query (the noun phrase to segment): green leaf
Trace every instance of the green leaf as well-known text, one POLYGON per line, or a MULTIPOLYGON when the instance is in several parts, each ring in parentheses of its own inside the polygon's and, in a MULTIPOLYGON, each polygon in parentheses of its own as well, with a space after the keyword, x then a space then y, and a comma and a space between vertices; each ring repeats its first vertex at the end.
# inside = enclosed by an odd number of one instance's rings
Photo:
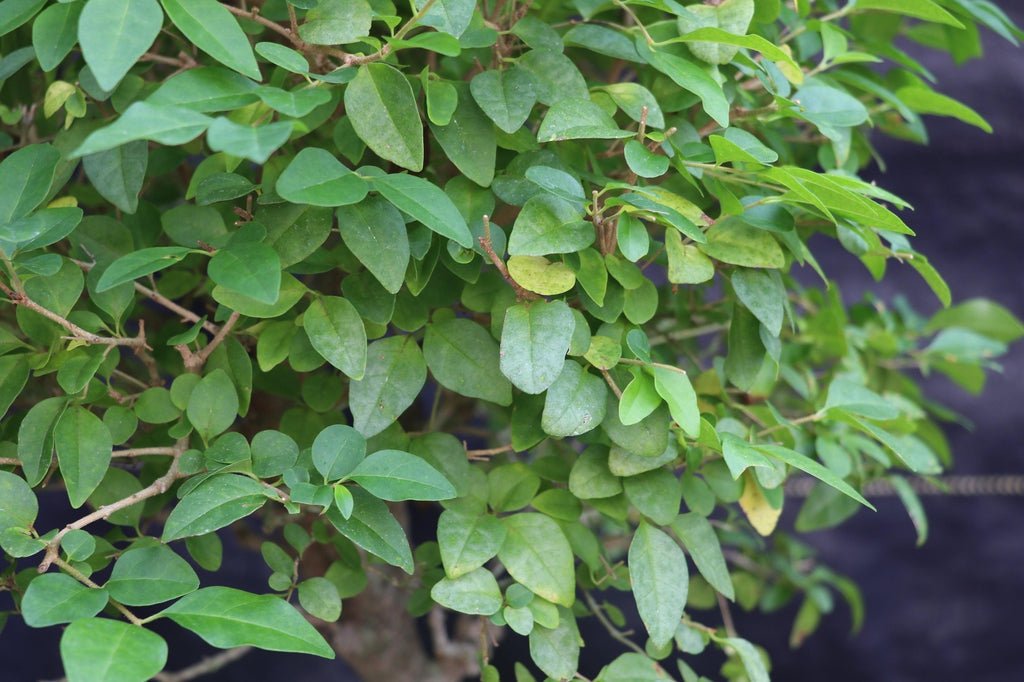
POLYGON ((732 275, 731 282, 738 298, 773 336, 778 336, 782 328, 786 298, 786 291, 781 279, 769 272, 750 269, 738 269, 732 275))
POLYGON ((479 568, 496 555, 503 544, 507 533, 505 525, 496 517, 484 514, 478 515, 470 515, 451 510, 441 513, 437 527, 437 539, 445 572, 450 579, 456 579, 479 568))
POLYGON ((295 464, 299 454, 299 447, 292 438, 282 432, 271 430, 266 430, 258 432, 251 440, 251 457, 253 473, 262 478, 269 478, 280 475, 295 464))
POLYGON ((207 132, 207 144, 214 152, 222 152, 260 164, 266 163, 270 156, 288 140, 293 130, 293 122, 285 121, 256 126, 242 125, 222 116, 214 119, 207 132))
POLYGON ((353 305, 348 300, 334 296, 320 296, 312 302, 303 317, 303 325, 314 349, 333 366, 353 379, 361 379, 364 375, 367 359, 367 342, 365 329, 361 318, 353 305))
POLYGON ((417 398, 426 381, 426 365, 423 355, 414 339, 409 336, 396 336, 373 342, 369 347, 366 371, 362 379, 351 381, 349 388, 349 406, 352 412, 355 428, 367 437, 375 435, 390 426, 417 398))
POLYGON ((957 28, 963 28, 963 24, 952 15, 932 0, 858 0, 856 11, 876 10, 904 15, 924 20, 943 24, 957 28))
POLYGON ((259 242, 233 241, 223 248, 218 250, 208 264, 208 276, 217 284, 225 288, 267 304, 274 304, 280 296, 281 272, 281 263, 276 251, 268 245, 259 242))
POLYGON ((312 458, 315 469, 324 477, 324 482, 328 483, 348 477, 365 457, 367 446, 365 437, 350 426, 336 424, 326 428, 317 435, 312 444, 312 458))
POLYGON ((282 273, 280 296, 277 301, 269 305, 242 294, 216 286, 210 294, 215 301, 246 316, 263 319, 279 317, 293 307, 305 294, 307 290, 303 284, 290 274, 282 273))
POLYGON ((86 156, 83 160, 83 167, 93 186, 101 195, 125 213, 134 214, 138 206, 138 195, 144 182, 148 159, 148 146, 144 141, 138 140, 113 149, 86 156))
POLYGON ((502 518, 508 534, 498 554, 499 559, 513 578, 539 596, 549 601, 568 607, 575 602, 575 584, 574 563, 571 547, 559 525, 547 516, 535 513, 520 513, 502 518))
POLYGON ((474 241, 465 220, 451 199, 438 187, 424 178, 406 174, 392 174, 373 178, 373 188, 397 208, 441 236, 452 239, 465 248, 472 248, 474 241))
POLYGON ((516 219, 508 244, 509 254, 515 256, 546 256, 552 254, 569 253, 581 250, 593 243, 595 236, 593 224, 582 219, 582 214, 578 205, 549 194, 541 194, 531 198, 523 207, 516 219))
POLYGON ((112 452, 112 439, 107 426, 97 417, 84 407, 77 406, 67 409, 56 422, 53 439, 61 472, 72 507, 79 508, 102 480, 110 463, 112 452))
POLYGON ((367 0, 318 0, 306 13, 305 21, 299 26, 299 37, 306 42, 316 45, 340 45, 353 42, 362 37, 369 35, 374 12, 367 0))
POLYGON ((130 69, 154 42, 163 24, 163 14, 156 0, 89 0, 81 12, 78 27, 78 34, 83 56, 99 86, 108 91, 113 90, 130 69))
POLYGON ((251 646, 272 651, 304 653, 334 659, 334 652, 319 633, 286 601, 271 595, 258 595, 227 587, 207 587, 187 595, 159 614, 196 633, 207 643, 220 648, 251 646))
POLYGON ((667 156, 657 154, 646 147, 639 141, 634 139, 627 142, 624 148, 624 157, 630 169, 640 177, 649 178, 656 178, 665 174, 669 167, 670 161, 667 156))
POLYGON ((736 637, 730 637, 721 640, 721 644, 731 647, 740 658, 750 682, 771 682, 763 658, 756 648, 747 640, 736 637))
POLYGON ((655 646, 663 646, 670 642, 682 617, 688 590, 688 575, 685 556, 675 541, 665 533, 645 522, 641 522, 634 535, 628 551, 628 562, 633 593, 641 619, 655 646))
POLYGON ((566 610, 559 610, 559 621, 555 627, 550 628, 537 624, 529 634, 530 655, 536 665, 549 677, 560 680, 567 680, 574 677, 578 668, 580 651, 579 636, 572 613, 566 610))
POLYGON ((487 70, 480 73, 473 78, 470 84, 471 95, 484 113, 504 132, 511 134, 520 129, 526 121, 536 102, 536 92, 533 78, 526 70, 515 67, 503 71, 487 70))
POLYGON ((165 522, 162 537, 163 542, 209 533, 224 527, 257 511, 267 500, 264 487, 252 479, 236 474, 220 474, 207 479, 186 494, 172 511, 165 522))
POLYGON ((434 137, 448 158, 464 176, 480 186, 489 186, 494 178, 496 161, 496 139, 493 125, 473 100, 467 87, 462 84, 456 87, 459 95, 456 107, 448 123, 442 126, 430 122, 429 126, 434 137))
MULTIPOLYGON (((24 356, 17 355, 0 358, 0 417, 6 416, 10 407, 21 393, 27 382, 29 374, 29 364, 24 356)), ((81 386, 78 390, 85 387, 81 386)))
POLYGON ((13 527, 28 528, 32 526, 36 519, 38 512, 38 502, 34 494, 26 481, 17 475, 4 471, 0 471, 0 531, 13 527))
POLYGON ((136 140, 151 140, 167 146, 182 145, 196 138, 206 130, 212 121, 209 117, 191 110, 179 107, 153 105, 147 102, 134 102, 112 123, 91 133, 80 146, 71 153, 72 158, 79 157, 112 149, 136 140))
MULTIPOLYGON (((438 0, 429 7, 420 20, 420 24, 433 27, 440 31, 450 34, 458 38, 466 31, 470 24, 476 4, 475 0, 438 0)), ((422 10, 428 0, 415 0, 415 5, 418 10, 422 10)))
POLYGON ((500 370, 518 389, 531 394, 538 394, 548 389, 562 371, 575 324, 569 307, 562 301, 513 305, 506 310, 500 346, 500 370))
POLYGON ((123 604, 134 606, 145 606, 165 602, 197 590, 200 585, 199 578, 187 561, 164 544, 128 550, 117 559, 110 577, 104 587, 112 597, 123 604))
POLYGON ((327 517, 339 532, 358 546, 390 564, 398 567, 411 575, 414 570, 413 557, 404 530, 388 509, 386 504, 359 487, 350 490, 354 499, 353 515, 348 519, 343 518, 338 510, 332 506, 327 512, 327 517))
POLYGON ((728 599, 733 600, 735 596, 732 582, 719 540, 711 524, 706 518, 695 512, 689 512, 678 516, 671 525, 673 531, 681 541, 693 560, 698 570, 711 586, 728 599))
MULTIPOLYGON (((875 511, 875 507, 868 502, 864 497, 833 472, 815 461, 793 450, 782 446, 770 444, 751 444, 750 446, 762 454, 781 461, 816 478, 869 508, 875 511)), ((729 437, 729 441, 735 437, 729 437)), ((726 439, 722 439, 724 444, 726 439)))
POLYGON ((189 396, 186 413, 190 422, 202 438, 208 442, 215 436, 221 433, 231 426, 237 414, 239 404, 235 386, 226 372, 218 368, 209 373, 198 383, 189 396))
POLYGON ((178 107, 202 113, 232 110, 256 102, 257 84, 235 72, 219 67, 208 66, 186 70, 165 80, 155 92, 146 99, 150 105, 178 107))
POLYGON ((537 134, 538 142, 552 142, 579 139, 621 139, 633 137, 634 133, 620 129, 613 118, 602 107, 587 99, 569 99, 559 99, 550 107, 543 120, 537 134))
POLYGON ((45 399, 33 405, 23 419, 18 431, 17 448, 18 458, 22 465, 26 479, 30 485, 37 485, 46 474, 50 465, 54 448, 53 431, 55 425, 67 407, 67 401, 63 396, 45 399))
POLYGON ((162 637, 144 628, 127 623, 103 618, 90 618, 74 622, 65 629, 60 642, 60 652, 68 682, 144 682, 152 678, 163 669, 167 658, 167 645, 162 637))
POLYGON ((398 293, 403 284, 410 257, 409 239, 404 220, 398 210, 384 198, 374 195, 352 205, 339 208, 337 214, 340 236, 345 244, 387 291, 394 294, 398 293))
POLYGON ((55 3, 42 11, 32 23, 32 42, 36 57, 43 71, 53 71, 72 50, 78 39, 78 26, 79 18, 85 3, 55 3))
POLYGON ((104 271, 96 285, 96 293, 102 293, 123 284, 164 269, 184 259, 193 250, 183 247, 171 246, 173 247, 152 247, 135 251, 119 258, 108 266, 104 271))
POLYGON ((895 96, 916 113, 941 115, 952 117, 981 129, 988 133, 993 133, 992 126, 976 111, 956 100, 936 92, 926 87, 908 86, 896 91, 895 96))
POLYGON ((397 69, 382 63, 370 63, 360 67, 355 77, 347 86, 344 95, 345 108, 356 134, 380 157, 414 172, 422 171, 424 154, 421 123, 413 91, 406 77, 397 69))
POLYGON ((701 100, 704 111, 717 123, 723 127, 729 127, 729 105, 722 88, 712 77, 699 66, 684 58, 662 51, 657 51, 648 47, 641 36, 637 36, 635 43, 637 51, 642 58, 657 70, 666 75, 680 87, 698 96, 701 100))
POLYGON ((470 320, 463 318, 456 318, 428 325, 423 346, 423 351, 427 366, 437 381, 446 388, 464 396, 479 398, 501 405, 509 405, 512 399, 511 385, 499 369, 499 346, 487 331, 470 320))
POLYGON ((278 178, 275 190, 282 198, 293 203, 332 207, 355 204, 363 200, 369 189, 366 182, 347 168, 331 154, 325 150, 314 147, 307 147, 300 151, 278 178))
POLYGON ((349 476, 377 498, 392 501, 415 500, 430 501, 452 499, 456 494, 455 488, 445 477, 421 458, 406 452, 395 450, 381 450, 368 456, 358 464, 349 476))
POLYGON ((341 515, 343 519, 350 519, 354 508, 354 499, 351 492, 347 486, 341 484, 337 484, 333 486, 334 496, 334 500, 335 506, 341 515))
POLYGON ((643 420, 661 404, 661 399, 654 387, 654 383, 648 375, 634 368, 632 372, 633 378, 623 391, 619 401, 618 410, 619 419, 623 425, 633 425, 643 420))
POLYGON ((254 47, 256 53, 268 61, 275 65, 297 74, 309 74, 309 63, 302 53, 279 43, 267 42, 258 42, 254 47))
POLYGON ((541 421, 541 425, 545 433, 556 438, 564 438, 583 434, 599 426, 605 418, 607 387, 602 379, 587 372, 576 361, 568 360, 565 364, 560 374, 548 389, 541 421))
POLYGON ((927 539, 928 533, 928 519, 920 499, 917 493, 908 481, 904 477, 894 475, 887 478, 903 504, 915 528, 917 535, 917 547, 923 546, 927 539))
MULTIPOLYGON (((56 168, 61 156, 59 152, 48 144, 33 144, 13 152, 0 163, 0 183, 5 189, 0 195, 0 225, 10 223, 27 215, 40 205, 49 192, 56 168)), ((36 236, 23 234, 16 237, 26 240, 36 236)))
POLYGON ((658 394, 665 400, 672 418, 690 438, 696 438, 700 432, 700 412, 698 407, 696 394, 688 376, 685 372, 655 365, 653 369, 655 387, 658 394))
POLYGON ((168 16, 178 29, 197 47, 224 65, 250 78, 260 81, 261 75, 248 39, 235 18, 219 3, 214 0, 160 0, 168 16))
POLYGON ((109 596, 105 589, 90 589, 68 575, 57 573, 47 573, 36 577, 29 584, 21 601, 20 607, 25 623, 31 627, 39 628, 72 622, 93 617, 106 606, 109 596))
POLYGON ((315 617, 327 622, 334 622, 341 616, 342 603, 335 585, 329 580, 323 577, 314 577, 302 581, 298 585, 297 591, 300 605, 309 613, 315 617))
POLYGON ((751 268, 766 268, 777 269, 785 266, 785 257, 777 241, 768 232, 737 222, 726 221, 715 224, 707 233, 707 243, 698 245, 698 248, 711 258, 726 263, 751 268))
POLYGON ((945 310, 940 310, 930 319, 925 331, 929 333, 951 327, 961 327, 1003 343, 1010 343, 1024 337, 1024 324, 1007 309, 997 303, 983 299, 978 298, 969 300, 945 310))
POLYGON ((433 600, 441 606, 464 614, 490 616, 500 610, 503 602, 501 591, 492 573, 484 568, 477 568, 457 578, 443 578, 433 586, 430 593, 433 600))

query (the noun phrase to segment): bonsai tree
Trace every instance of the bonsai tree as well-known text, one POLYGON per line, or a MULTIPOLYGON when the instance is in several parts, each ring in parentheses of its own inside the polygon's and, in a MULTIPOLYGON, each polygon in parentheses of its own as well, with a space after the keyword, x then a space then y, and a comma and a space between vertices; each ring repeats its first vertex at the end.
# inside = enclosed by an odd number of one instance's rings
POLYGON ((60 628, 60 656, 70 682, 135 682, 161 675, 168 653, 164 633, 178 626, 229 652, 163 679, 187 679, 218 669, 251 647, 345 659, 366 681, 496 680, 495 648, 524 637, 516 680, 579 678, 580 621, 606 627, 619 650, 602 653, 601 682, 696 680, 709 654, 729 680, 767 681, 770 658, 734 629, 731 612, 800 603, 791 638, 798 644, 844 599, 858 628, 862 609, 856 585, 817 562, 797 533, 835 525, 870 506, 864 486, 886 481, 900 495, 923 541, 926 522, 911 483, 951 464, 941 425, 953 415, 923 395, 914 377, 937 372, 973 392, 1023 326, 1001 306, 978 299, 951 306, 951 290, 912 242, 905 201, 857 175, 876 159, 872 133, 926 143, 925 114, 944 115, 989 130, 981 115, 934 90, 928 71, 902 48, 910 41, 966 60, 979 55, 983 27, 1014 41, 1021 31, 985 0, 550 0, 417 0, 266 0, 8 0, 0 5, 0 251, 3 324, 0 328, 0 585, 8 614, 34 628, 60 628), (846 303, 813 252, 834 239, 879 280, 889 267, 916 269, 944 307, 935 315, 916 313, 904 300, 846 303), (268 567, 264 594, 221 583, 222 560, 259 561, 268 567), (786 505, 799 507, 793 531, 776 527, 786 505), (786 493, 794 478, 812 484, 806 502, 786 493))

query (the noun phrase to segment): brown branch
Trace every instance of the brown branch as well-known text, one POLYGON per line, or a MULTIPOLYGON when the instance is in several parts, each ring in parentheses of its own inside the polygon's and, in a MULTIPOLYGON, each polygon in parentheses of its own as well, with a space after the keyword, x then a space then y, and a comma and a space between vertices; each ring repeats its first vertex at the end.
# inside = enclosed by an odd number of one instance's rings
POLYGON ((490 260, 508 284, 512 287, 516 294, 517 300, 537 300, 540 296, 522 287, 510 274, 505 264, 495 251, 493 245, 491 238, 490 225, 490 218, 487 214, 482 217, 483 223, 484 235, 479 237, 478 241, 490 260))
POLYGON ((153 678, 156 682, 184 682, 216 672, 251 652, 254 648, 250 646, 243 646, 226 650, 217 654, 206 657, 194 664, 175 672, 161 672, 153 678))
POLYGON ((233 311, 227 320, 220 328, 217 333, 206 346, 197 352, 193 352, 185 345, 179 345, 175 347, 182 356, 186 371, 194 373, 199 372, 213 351, 225 340, 237 323, 240 317, 238 312, 233 311))
POLYGON ((0 288, 7 296, 10 302, 16 306, 21 306, 38 314, 61 326, 72 335, 67 339, 80 341, 94 345, 124 346, 136 349, 149 349, 145 336, 144 321, 139 320, 139 334, 135 337, 104 337, 88 331, 71 322, 62 316, 44 307, 33 300, 25 293, 15 291, 4 284, 0 283, 0 288))
POLYGON ((144 448, 138 448, 114 451, 111 457, 118 458, 132 458, 137 457, 158 455, 175 456, 178 451, 176 447, 146 447, 144 448))
POLYGON ((622 399, 622 392, 608 371, 604 369, 600 369, 601 372, 606 382, 618 399, 622 399))
POLYGON ((44 557, 38 568, 39 573, 45 573, 52 564, 60 560, 59 555, 60 543, 65 535, 72 530, 81 529, 97 521, 108 519, 115 512, 166 492, 176 480, 185 476, 179 470, 179 458, 186 448, 188 442, 186 437, 178 441, 174 447, 173 459, 166 473, 141 490, 113 503, 101 506, 93 512, 67 525, 51 539, 47 545, 44 557))
POLYGON ((506 452, 516 452, 511 444, 485 449, 470 449, 466 448, 466 454, 468 459, 486 459, 492 456, 506 452))
MULTIPOLYGON (((79 571, 73 566, 64 561, 57 556, 53 561, 59 568, 83 584, 92 589, 101 589, 101 586, 79 571)), ((109 603, 129 620, 133 624, 139 626, 143 626, 143 621, 119 602, 110 598, 109 603)))

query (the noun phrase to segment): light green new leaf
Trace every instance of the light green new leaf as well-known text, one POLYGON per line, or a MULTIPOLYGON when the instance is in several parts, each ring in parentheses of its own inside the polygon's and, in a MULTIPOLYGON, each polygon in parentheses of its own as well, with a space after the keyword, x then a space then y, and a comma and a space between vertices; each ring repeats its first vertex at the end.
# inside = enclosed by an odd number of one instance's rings
POLYGON ((549 601, 568 607, 575 602, 575 577, 572 550, 561 528, 555 521, 544 515, 536 513, 520 513, 502 519, 508 533, 498 555, 499 559, 513 578, 539 596, 549 601))
POLYGON ((303 325, 314 349, 333 366, 353 379, 361 379, 364 375, 367 359, 367 344, 366 333, 363 322, 355 308, 347 299, 334 296, 320 296, 312 302, 303 317, 303 325))
POLYGON ((418 172, 423 168, 423 145, 422 126, 412 88, 404 75, 392 66, 377 62, 361 66, 354 79, 347 85, 344 95, 345 109, 356 133, 374 153, 381 157, 411 171, 418 172))
POLYGON ((455 318, 428 325, 423 345, 423 351, 427 366, 437 381, 443 386, 464 396, 479 398, 502 405, 508 405, 512 402, 511 385, 499 369, 499 346, 486 330, 469 319, 455 318))
POLYGON ((633 378, 623 391, 619 400, 618 411, 619 421, 624 425, 630 426, 638 423, 652 413, 661 403, 661 399, 650 376, 634 367, 632 371, 633 378))
POLYGON ((231 379, 225 370, 219 368, 213 370, 198 383, 192 391, 188 399, 186 413, 189 420, 201 437, 207 442, 230 427, 236 417, 239 405, 236 389, 231 379))
POLYGON ((390 564, 398 567, 411 575, 414 570, 412 553, 404 530, 389 510, 386 504, 361 488, 353 487, 350 491, 354 500, 354 508, 350 518, 345 519, 333 505, 327 512, 327 517, 341 534, 363 549, 390 564))
POLYGON ((282 198, 296 204, 308 204, 316 206, 335 207, 358 203, 365 197, 369 188, 365 181, 346 167, 331 154, 325 150, 314 147, 307 147, 300 151, 278 178, 275 189, 282 198))
POLYGON ((541 302, 511 306, 506 310, 500 346, 500 370, 518 389, 531 394, 538 394, 548 389, 562 371, 574 328, 574 322, 571 309, 561 300, 550 302, 541 302))
POLYGON ((711 524, 706 518, 695 512, 689 512, 678 516, 671 524, 672 530, 679 538, 690 555, 699 571, 712 587, 730 600, 734 599, 734 588, 718 538, 711 524))
POLYGON ((403 284, 410 257, 409 239, 405 223, 399 211, 383 197, 372 195, 353 205, 338 208, 337 215, 340 235, 344 243, 389 293, 398 293, 403 284))
POLYGON ((864 497, 838 476, 829 469, 808 457, 788 448, 779 445, 769 444, 750 444, 760 453, 779 460, 820 480, 872 510, 875 511, 875 507, 867 501, 864 497))
POLYGON ((858 0, 855 10, 860 11, 877 10, 885 12, 889 12, 947 25, 956 28, 963 28, 963 24, 933 0, 858 0))
POLYGON ((160 613, 160 617, 166 617, 197 634, 207 643, 220 648, 230 648, 249 645, 266 650, 312 654, 326 658, 334 658, 334 651, 310 623, 293 607, 285 601, 273 595, 258 595, 227 587, 207 587, 187 595, 160 613))
POLYGON ((336 424, 323 429, 313 441, 311 454, 314 466, 323 477, 325 482, 332 482, 347 477, 365 457, 367 447, 365 437, 351 426, 336 424))
POLYGON ((162 544, 128 550, 117 559, 110 577, 104 586, 112 597, 123 604, 134 606, 145 606, 169 601, 194 591, 200 587, 199 578, 188 562, 168 547, 162 544))
POLYGON ((236 20, 224 6, 215 0, 160 0, 168 16, 189 41, 221 63, 242 74, 257 81, 262 78, 248 39, 236 20))
POLYGON ((683 615, 688 589, 688 573, 684 554, 672 538, 662 531, 642 521, 634 535, 628 551, 628 562, 633 593, 641 619, 645 626, 653 643, 657 646, 663 646, 672 639, 683 615))
POLYGON ((740 658, 750 682, 770 682, 769 675, 761 654, 749 641, 735 636, 721 640, 721 644, 731 647, 740 658))
POLYGON ((390 501, 418 500, 431 501, 451 499, 456 495, 455 489, 445 477, 420 457, 398 450, 381 450, 368 456, 356 466, 349 476, 377 498, 390 501))
POLYGON ((94 589, 87 587, 68 575, 60 573, 46 573, 33 579, 26 590, 20 604, 20 609, 26 625, 37 628, 72 622, 94 616, 106 606, 109 596, 105 589, 94 589))
POLYGON ((147 682, 163 669, 167 658, 167 645, 163 638, 149 630, 125 622, 101 618, 90 618, 76 621, 65 629, 60 642, 61 657, 68 682, 147 682))
POLYGON ((502 594, 497 582, 492 573, 484 568, 477 568, 457 578, 443 578, 435 584, 431 590, 431 598, 438 604, 444 607, 464 614, 490 616, 502 608, 502 594))
POLYGON ((482 566, 497 554, 504 542, 507 532, 505 525, 496 517, 484 514, 478 515, 470 515, 451 510, 441 513, 437 527, 437 538, 442 562, 447 576, 452 579, 458 578, 482 566))
POLYGON ((251 514, 260 509, 267 500, 264 487, 250 478, 236 474, 221 474, 205 480, 182 498, 166 519, 161 540, 165 542, 215 531, 251 514))
POLYGON ((262 242, 235 241, 218 250, 208 264, 208 274, 215 283, 225 288, 267 304, 274 304, 280 296, 281 272, 281 263, 277 251, 262 242))
POLYGON ((156 0, 89 0, 82 10, 78 25, 78 36, 83 56, 99 86, 108 91, 113 90, 130 69, 154 42, 163 24, 163 14, 156 0))
POLYGON ((571 290, 576 283, 576 276, 570 268, 562 261, 551 261, 541 256, 513 256, 507 260, 507 267, 512 278, 525 289, 543 296, 555 296, 571 290))
POLYGON ((438 187, 426 179, 417 176, 405 174, 392 174, 373 178, 373 188, 397 208, 441 236, 455 241, 465 248, 472 248, 474 241, 465 219, 450 198, 438 187))
POLYGON ((113 445, 110 433, 105 423, 84 407, 78 406, 68 409, 58 420, 54 429, 53 439, 61 472, 73 508, 80 507, 101 482, 110 463, 113 445))
POLYGON ((785 256, 778 242, 769 232, 738 222, 726 221, 715 224, 707 233, 707 243, 698 245, 699 249, 712 259, 731 264, 751 268, 782 268, 785 264, 785 256))
POLYGON ((425 383, 427 374, 425 361, 418 345, 411 336, 394 336, 376 341, 369 346, 366 370, 362 379, 349 382, 349 404, 355 428, 368 438, 389 427, 416 399, 425 383))
POLYGON ((297 591, 300 605, 309 613, 319 619, 328 622, 334 622, 341 616, 342 604, 337 588, 329 579, 322 577, 314 577, 302 581, 298 585, 297 591))

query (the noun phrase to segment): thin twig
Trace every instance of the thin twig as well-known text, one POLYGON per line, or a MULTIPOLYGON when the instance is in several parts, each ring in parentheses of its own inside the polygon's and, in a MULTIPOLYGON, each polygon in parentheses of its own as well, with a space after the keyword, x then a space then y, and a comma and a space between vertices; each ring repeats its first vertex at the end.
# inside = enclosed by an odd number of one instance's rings
POLYGON ((218 332, 204 348, 194 353, 185 345, 179 345, 175 347, 181 354, 187 371, 195 373, 201 369, 214 350, 225 340, 237 323, 240 317, 238 312, 233 311, 227 320, 221 327, 218 332))
POLYGON ((601 607, 587 591, 581 592, 591 611, 608 632, 612 638, 636 652, 646 656, 644 649, 630 639, 610 622, 604 614, 601 607))
POLYGON ((490 260, 508 284, 512 287, 516 294, 518 300, 533 300, 539 298, 539 295, 527 290, 518 283, 510 274, 505 264, 494 250, 491 238, 490 225, 490 216, 484 215, 482 219, 483 225, 484 235, 479 237, 478 241, 490 260))
POLYGON ((157 682, 184 682, 219 671, 220 669, 241 658, 253 650, 252 646, 243 646, 223 651, 217 654, 206 657, 194 664, 175 672, 160 672, 153 679, 157 682))
MULTIPOLYGON (((99 589, 102 587, 74 567, 74 566, 57 557, 52 560, 59 568, 83 584, 92 589, 99 589)), ((109 602, 112 606, 120 612, 133 624, 139 626, 143 624, 142 620, 120 603, 111 598, 109 602)))

